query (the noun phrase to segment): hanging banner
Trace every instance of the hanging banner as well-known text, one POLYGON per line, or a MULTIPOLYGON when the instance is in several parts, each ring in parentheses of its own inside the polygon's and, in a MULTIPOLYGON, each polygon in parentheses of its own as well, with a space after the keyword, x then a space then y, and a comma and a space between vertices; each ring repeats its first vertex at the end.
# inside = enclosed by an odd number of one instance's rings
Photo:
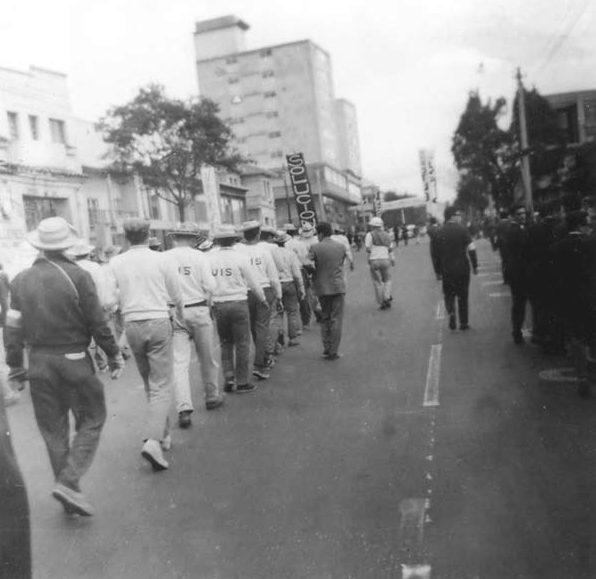
POLYGON ((298 215, 301 225, 308 223, 316 226, 317 220, 316 210, 313 195, 309 181, 305 161, 302 153, 297 153, 286 156, 292 189, 295 199, 298 215))
POLYGON ((374 215, 377 216, 381 216, 382 212, 382 202, 381 193, 379 189, 377 189, 375 193, 373 203, 373 207, 374 215))
POLYGON ((420 160, 421 173, 423 184, 424 196, 427 202, 437 203, 437 186, 434 162, 434 152, 427 150, 420 150, 419 154, 420 160))
POLYGON ((213 232, 221 225, 222 221, 220 202, 219 190, 216 173, 214 167, 207 165, 202 165, 201 170, 201 177, 203 192, 205 198, 208 218, 211 232, 213 232))

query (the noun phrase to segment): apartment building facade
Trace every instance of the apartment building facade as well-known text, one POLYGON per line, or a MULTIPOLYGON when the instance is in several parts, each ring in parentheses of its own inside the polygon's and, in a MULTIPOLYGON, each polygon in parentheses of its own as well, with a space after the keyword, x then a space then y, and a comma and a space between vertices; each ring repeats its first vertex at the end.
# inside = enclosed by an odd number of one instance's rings
POLYGON ((230 122, 235 133, 240 151, 251 158, 260 166, 276 174, 273 185, 276 205, 276 218, 281 221, 287 220, 288 207, 283 180, 285 156, 297 152, 304 154, 312 180, 316 178, 319 210, 324 217, 327 212, 344 224, 350 217, 348 207, 360 202, 360 188, 361 166, 355 106, 344 99, 335 99, 331 60, 327 52, 309 39, 246 51, 245 33, 249 26, 233 15, 196 23, 194 36, 199 92, 219 104, 222 117, 230 122))

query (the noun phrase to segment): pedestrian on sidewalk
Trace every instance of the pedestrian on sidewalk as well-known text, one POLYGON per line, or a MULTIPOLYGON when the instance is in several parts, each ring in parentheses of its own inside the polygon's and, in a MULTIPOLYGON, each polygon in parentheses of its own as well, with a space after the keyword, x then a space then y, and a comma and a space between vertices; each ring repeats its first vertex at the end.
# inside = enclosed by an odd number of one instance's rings
POLYGON ((524 205, 518 204, 510 209, 511 221, 505 232, 504 245, 505 245, 504 258, 505 271, 512 296, 511 318, 512 322, 512 334, 514 343, 520 345, 524 343, 522 328, 525 320, 526 306, 530 292, 528 271, 530 270, 528 233, 526 225, 526 209, 524 205))
POLYGON ((460 330, 469 330, 469 313, 468 300, 470 277, 470 262, 475 276, 477 273, 478 265, 475 245, 467 228, 461 224, 461 213, 456 207, 450 206, 445 209, 444 216, 445 223, 438 233, 438 250, 439 270, 441 275, 445 306, 449 319, 449 328, 454 331, 457 327, 456 308, 455 302, 457 297, 457 310, 460 330))
POLYGON ((5 335, 6 364, 14 371, 23 366, 23 344, 30 346, 28 376, 31 388, 31 396, 37 424, 46 444, 56 482, 52 494, 63 506, 66 512, 87 516, 94 515, 94 508, 81 491, 80 480, 90 467, 99 443, 100 436, 106 417, 104 386, 97 376, 88 349, 92 338, 107 353, 112 379, 118 379, 123 371, 124 363, 99 301, 95 285, 90 275, 62 253, 78 241, 73 228, 61 217, 52 217, 41 221, 37 229, 28 234, 27 241, 41 252, 33 265, 16 276, 11 287, 11 308, 8 313, 5 335), (71 443, 69 412, 73 414, 75 421, 75 434, 71 443))
POLYGON ((323 355, 327 360, 335 360, 341 357, 338 351, 342 333, 343 314, 346 288, 343 273, 343 265, 346 258, 346 251, 344 245, 330 239, 333 231, 329 222, 320 222, 316 227, 319 243, 312 246, 310 250, 310 257, 314 264, 314 290, 321 304, 321 331, 324 350, 323 355))
POLYGON ((288 347, 292 347, 300 345, 297 339, 300 325, 299 302, 304 299, 305 293, 303 281, 300 267, 300 263, 296 254, 290 249, 285 246, 291 239, 285 232, 280 231, 276 240, 278 244, 283 266, 279 276, 282 288, 282 294, 283 312, 279 315, 278 326, 284 333, 284 312, 287 320, 288 347))
POLYGON ((153 251, 147 246, 150 224, 148 220, 135 218, 124 221, 125 236, 130 244, 128 251, 113 258, 108 267, 109 274, 119 293, 119 299, 124 321, 126 335, 144 385, 148 402, 143 435, 142 455, 156 472, 167 469, 169 465, 161 450, 169 450, 171 445, 169 417, 173 386, 173 362, 172 323, 170 319, 170 303, 174 303, 176 320, 181 324, 184 318, 183 299, 178 275, 172 260, 162 253, 153 251))
POLYGON ((221 353, 225 382, 224 391, 229 392, 246 393, 254 391, 256 386, 249 381, 250 328, 248 300, 248 290, 253 291, 262 309, 269 309, 267 299, 261 286, 252 273, 248 257, 233 248, 239 236, 233 225, 224 224, 217 229, 212 239, 220 248, 210 253, 211 268, 216 284, 213 296, 214 311, 221 345, 221 353))
POLYGON ((441 280, 441 276, 439 268, 438 245, 438 234, 440 230, 438 223, 436 218, 430 216, 429 223, 428 234, 430 242, 430 253, 432 265, 437 279, 439 281, 441 280))
POLYGON ((194 346, 200 367, 206 410, 213 410, 223 405, 224 400, 219 383, 219 365, 214 356, 214 330, 211 315, 211 298, 215 285, 208 258, 195 248, 197 240, 201 236, 197 224, 187 223, 168 233, 172 241, 173 247, 164 253, 164 257, 172 261, 177 272, 181 287, 184 310, 182 319, 175 318, 173 325, 173 370, 175 407, 178 413, 178 423, 181 428, 188 428, 191 424, 191 415, 194 411, 189 374, 191 353, 191 344, 194 346))
POLYGON ((371 230, 366 234, 365 241, 365 246, 369 259, 369 265, 376 298, 379 305, 380 309, 384 310, 391 307, 392 298, 391 293, 391 267, 395 266, 392 244, 390 237, 383 229, 384 225, 381 217, 372 217, 369 222, 371 230))
POLYGON ((270 315, 272 311, 276 311, 276 303, 282 299, 282 291, 278 271, 270 251, 259 243, 260 237, 260 223, 254 220, 243 223, 243 232, 245 243, 238 243, 233 248, 247 256, 252 273, 260 285, 265 295, 268 307, 264 307, 258 295, 249 288, 247 296, 250 322, 250 329, 255 348, 253 375, 262 380, 268 379, 273 357, 270 315))

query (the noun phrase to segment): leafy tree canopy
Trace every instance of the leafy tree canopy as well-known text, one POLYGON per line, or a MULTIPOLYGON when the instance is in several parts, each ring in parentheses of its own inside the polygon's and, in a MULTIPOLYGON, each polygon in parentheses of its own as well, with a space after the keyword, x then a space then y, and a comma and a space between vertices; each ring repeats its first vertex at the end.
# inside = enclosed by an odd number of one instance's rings
POLYGON ((110 108, 98 124, 106 142, 111 144, 110 156, 116 168, 135 171, 139 174, 145 185, 163 199, 178 206, 180 220, 184 221, 186 207, 200 191, 200 171, 203 164, 234 170, 244 159, 231 148, 233 136, 231 129, 218 115, 219 105, 208 99, 193 99, 186 101, 167 98, 163 86, 152 84, 144 88, 128 103, 110 108))

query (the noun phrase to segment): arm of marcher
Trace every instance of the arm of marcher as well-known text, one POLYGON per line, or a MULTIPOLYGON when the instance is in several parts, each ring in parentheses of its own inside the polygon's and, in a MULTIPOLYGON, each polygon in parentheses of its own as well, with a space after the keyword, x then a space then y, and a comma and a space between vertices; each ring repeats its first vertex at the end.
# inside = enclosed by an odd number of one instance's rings
POLYGON ((278 270, 272 256, 268 251, 263 251, 263 258, 265 262, 266 272, 269 279, 272 290, 276 299, 282 299, 282 294, 281 283, 280 283, 278 270))
POLYGON ((291 252, 291 257, 290 264, 291 268, 292 276, 294 280, 297 285, 301 299, 305 294, 303 279, 301 271, 300 262, 297 256, 294 252, 291 252))
POLYGON ((176 310, 176 314, 180 320, 184 320, 184 308, 182 292, 178 274, 177 273, 174 264, 164 257, 162 260, 162 270, 164 277, 167 291, 169 295, 170 302, 174 304, 176 310))
POLYGON ((4 331, 4 341, 6 364, 12 369, 23 368, 23 359, 24 339, 20 297, 19 286, 20 279, 18 275, 13 282, 11 288, 11 303, 10 308, 7 313, 6 324, 4 331))

